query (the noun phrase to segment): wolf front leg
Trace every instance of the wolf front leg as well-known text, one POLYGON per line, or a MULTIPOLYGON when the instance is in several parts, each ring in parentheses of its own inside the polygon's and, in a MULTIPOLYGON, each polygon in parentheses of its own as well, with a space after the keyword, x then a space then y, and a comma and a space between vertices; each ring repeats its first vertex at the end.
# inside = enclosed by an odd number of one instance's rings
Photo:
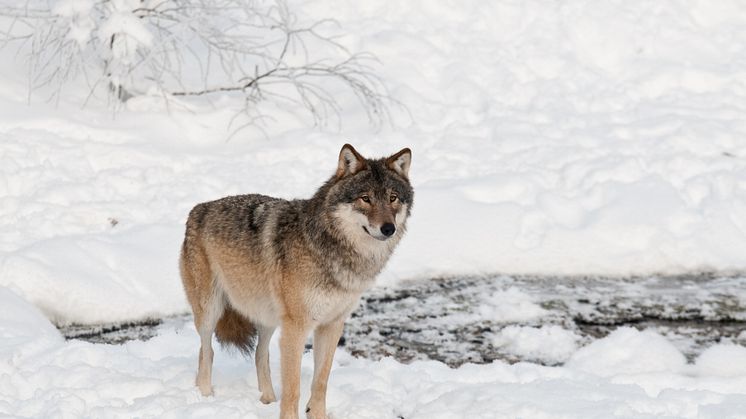
POLYGON ((306 412, 308 419, 326 419, 326 399, 327 385, 334 354, 340 337, 342 333, 345 319, 343 318, 327 324, 321 325, 315 330, 313 343, 314 359, 314 372, 311 393, 311 397, 307 405, 306 412))
POLYGON ((292 319, 284 319, 282 323, 280 340, 281 362, 282 392, 280 406, 280 419, 298 419, 298 404, 300 392, 300 379, 301 361, 306 338, 308 333, 308 328, 306 324, 292 319))

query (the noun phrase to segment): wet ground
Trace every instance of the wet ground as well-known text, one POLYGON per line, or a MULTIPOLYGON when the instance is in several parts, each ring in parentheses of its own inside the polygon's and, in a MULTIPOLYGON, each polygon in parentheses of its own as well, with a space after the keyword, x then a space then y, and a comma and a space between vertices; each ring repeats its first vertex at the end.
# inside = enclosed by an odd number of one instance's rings
MULTIPOLYGON (((746 345, 746 277, 690 276, 616 279, 604 278, 563 278, 498 276, 436 279, 424 281, 405 282, 394 288, 377 288, 366 293, 359 307, 347 322, 341 346, 354 355, 374 359, 390 355, 403 362, 419 359, 435 359, 456 367, 466 362, 487 363, 498 359, 510 362, 529 361, 550 364, 557 363, 514 354, 494 342, 494 338, 505 326, 516 325, 539 328, 543 325, 557 325, 580 336, 581 345, 604 336, 616 328, 623 326, 654 330, 664 335, 690 359, 712 343, 728 341, 746 345), (529 299, 526 305, 516 305, 518 311, 541 307, 541 314, 526 320, 510 321, 493 315, 495 300, 489 297, 497 293, 510 296, 505 290, 511 290, 529 299)), ((131 339, 148 339, 157 334, 162 324, 181 324, 191 321, 188 315, 168 319, 134 323, 91 326, 68 326, 60 329, 66 337, 101 343, 121 343, 131 339)))

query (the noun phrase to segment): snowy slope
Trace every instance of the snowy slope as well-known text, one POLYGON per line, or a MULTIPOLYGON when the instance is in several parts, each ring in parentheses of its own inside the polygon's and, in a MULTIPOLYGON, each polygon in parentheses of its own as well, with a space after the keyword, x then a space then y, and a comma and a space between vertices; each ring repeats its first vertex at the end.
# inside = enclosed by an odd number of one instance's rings
POLYGON ((382 57, 386 78, 398 83, 394 91, 412 105, 414 124, 403 132, 417 144, 414 178, 419 181, 420 200, 412 235, 395 266, 414 276, 428 268, 433 271, 488 270, 528 273, 593 273, 621 275, 637 272, 743 268, 744 201, 744 125, 746 69, 744 5, 737 2, 556 2, 408 2, 405 8, 397 2, 377 2, 364 8, 352 1, 341 4, 307 7, 318 16, 328 14, 354 24, 360 36, 349 44, 372 49, 382 57), (423 264, 417 241, 425 234, 431 256, 423 264), (443 224, 459 225, 443 235, 437 227, 443 224))
POLYGON ((355 104, 346 107, 342 131, 323 132, 308 127, 301 111, 263 105, 274 121, 261 130, 247 129, 231 137, 228 126, 239 105, 227 98, 189 105, 173 102, 167 109, 158 99, 138 98, 116 114, 95 104, 80 108, 80 94, 69 94, 55 107, 38 94, 28 107, 22 60, 10 48, 2 51, 8 63, 0 72, 0 284, 18 292, 59 322, 95 322, 163 315, 187 310, 177 275, 176 262, 184 218, 194 203, 231 194, 257 192, 289 197, 307 197, 332 173, 340 146, 349 140, 366 155, 379 156, 410 146, 413 150, 412 178, 417 195, 409 233, 381 279, 382 283, 434 275, 504 273, 625 275, 655 272, 672 274, 699 270, 742 271, 746 266, 746 117, 746 6, 734 1, 584 2, 504 1, 488 2, 342 2, 308 1, 291 3, 302 20, 333 16, 348 35, 339 40, 353 50, 368 50, 381 58, 381 75, 408 110, 393 106, 395 125, 374 133, 355 104))

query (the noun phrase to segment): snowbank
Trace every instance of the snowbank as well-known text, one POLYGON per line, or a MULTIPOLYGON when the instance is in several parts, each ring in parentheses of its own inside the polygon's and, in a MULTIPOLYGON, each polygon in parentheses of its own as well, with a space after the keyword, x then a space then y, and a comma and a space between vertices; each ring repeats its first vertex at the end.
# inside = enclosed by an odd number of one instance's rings
POLYGON ((702 353, 697 359, 695 369, 701 374, 705 375, 734 376, 734 377, 746 375, 746 347, 732 344, 721 344, 712 346, 702 353))
POLYGON ((670 343, 663 336, 651 331, 640 332, 630 327, 623 327, 616 330, 610 335, 583 348, 573 355, 566 365, 570 368, 603 376, 623 374, 632 374, 656 372, 681 371, 686 363, 685 357, 670 343))
MULTIPOLYGON (((680 357, 661 336, 629 330, 620 331, 577 352, 572 367, 544 367, 528 363, 510 365, 500 362, 487 365, 465 365, 455 370, 437 362, 415 362, 407 366, 387 358, 377 362, 354 358, 342 351, 338 351, 330 380, 328 394, 328 412, 335 418, 387 418, 428 419, 528 417, 535 418, 662 417, 723 419, 741 417, 746 406, 746 372, 739 370, 724 371, 712 366, 716 350, 702 355, 694 367, 678 362, 680 357), (634 355, 656 360, 640 351, 638 342, 645 342, 651 354, 672 355, 673 361, 660 360, 655 365, 632 361, 633 369, 618 360, 620 351, 631 350, 634 355), (602 370, 594 371, 593 366, 602 365, 602 370)), ((104 345, 62 340, 53 327, 35 308, 12 293, 0 287, 0 335, 2 339, 0 366, 0 415, 31 417, 161 417, 165 418, 220 417, 277 417, 279 404, 265 405, 260 403, 253 363, 234 354, 216 351, 213 377, 215 396, 203 398, 194 385, 199 338, 192 324, 163 327, 159 336, 145 342, 133 341, 123 345, 104 345)), ((312 352, 303 356, 301 399, 308 399, 313 363, 312 352)), ((271 365, 275 387, 279 390, 279 351, 276 338, 271 345, 271 365)), ((543 337, 550 346, 556 340, 547 335, 543 337)))

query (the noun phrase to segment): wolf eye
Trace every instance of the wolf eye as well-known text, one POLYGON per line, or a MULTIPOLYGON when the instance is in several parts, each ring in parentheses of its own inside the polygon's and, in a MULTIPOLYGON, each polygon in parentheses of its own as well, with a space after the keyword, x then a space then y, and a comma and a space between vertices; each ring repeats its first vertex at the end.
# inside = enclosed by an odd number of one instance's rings
POLYGON ((369 196, 367 195, 363 195, 359 198, 364 202, 369 203, 371 202, 369 196))
POLYGON ((398 198, 399 197, 395 194, 392 194, 390 197, 390 202, 395 202, 398 198))

